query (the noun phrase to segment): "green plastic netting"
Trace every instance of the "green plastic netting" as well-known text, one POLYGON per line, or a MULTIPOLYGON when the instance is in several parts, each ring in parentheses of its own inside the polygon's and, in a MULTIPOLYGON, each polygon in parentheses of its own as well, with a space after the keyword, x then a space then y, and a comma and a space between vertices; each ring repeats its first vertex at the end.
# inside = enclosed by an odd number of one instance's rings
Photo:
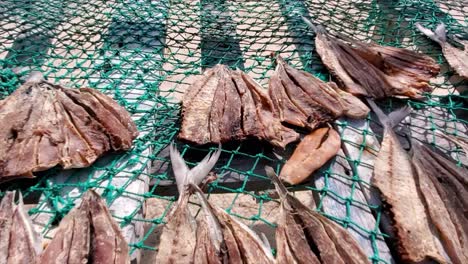
MULTIPOLYGON (((466 137, 467 96, 465 83, 448 67, 439 47, 415 30, 414 23, 419 22, 431 29, 443 21, 451 35, 467 34, 468 2, 460 0, 445 1, 417 0, 273 0, 269 1, 177 0, 144 1, 116 0, 2 0, 0 6, 0 100, 14 91, 32 70, 41 70, 49 80, 72 87, 89 86, 100 90, 114 98, 134 116, 141 134, 131 152, 107 156, 88 169, 65 172, 55 169, 43 173, 36 179, 11 182, 0 187, 2 191, 13 189, 22 190, 26 198, 38 204, 28 212, 42 223, 44 235, 70 210, 79 194, 89 188, 98 188, 109 204, 123 203, 113 209, 126 207, 126 211, 112 211, 122 228, 138 229, 134 223, 147 224, 142 237, 135 237, 130 244, 132 253, 141 250, 156 250, 156 246, 149 241, 150 234, 162 226, 166 214, 175 200, 166 148, 178 133, 180 108, 177 101, 194 76, 204 69, 220 63, 244 70, 266 87, 274 64, 269 54, 276 51, 297 68, 306 70, 327 81, 330 77, 314 49, 314 34, 301 19, 301 15, 316 23, 322 24, 331 32, 338 32, 364 41, 371 40, 380 44, 408 48, 426 53, 442 64, 442 72, 433 82, 436 91, 424 102, 389 99, 382 104, 388 110, 407 102, 415 109, 406 127, 414 138, 430 143, 448 153, 461 165, 464 155, 459 148, 440 139, 436 130, 466 137), (145 218, 141 213, 145 200, 163 204, 161 215, 145 218)), ((379 127, 370 115, 367 120, 358 122, 342 119, 335 123, 342 136, 346 150, 317 173, 315 186, 312 181, 297 188, 313 190, 317 196, 318 210, 370 242, 369 258, 375 262, 389 262, 379 243, 385 235, 379 231, 380 207, 364 199, 361 191, 369 188, 369 174, 372 170, 372 162, 365 158, 379 149, 368 141, 379 137, 379 127), (372 211, 376 220, 373 225, 363 225, 356 210, 372 211), (338 184, 346 185, 346 192, 339 191, 338 184)), ((259 184, 265 189, 272 188, 262 169, 267 164, 280 168, 281 164, 271 153, 271 148, 255 142, 243 142, 224 145, 222 158, 215 169, 219 175, 227 174, 224 178, 211 184, 208 191, 212 193, 233 193, 232 201, 223 207, 228 212, 253 224, 260 223, 274 227, 273 221, 267 217, 264 207, 272 199, 268 192, 259 191, 259 184), (248 213, 238 209, 243 194, 256 199, 256 207, 248 213)), ((195 163, 209 150, 179 143, 179 148, 188 160, 195 163)))

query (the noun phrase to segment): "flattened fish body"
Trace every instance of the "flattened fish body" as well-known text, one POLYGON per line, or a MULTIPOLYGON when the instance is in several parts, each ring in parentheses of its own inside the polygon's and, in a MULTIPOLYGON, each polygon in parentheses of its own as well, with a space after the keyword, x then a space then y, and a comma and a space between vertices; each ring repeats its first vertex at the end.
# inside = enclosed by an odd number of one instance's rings
POLYGON ((155 263, 194 263, 194 252, 196 244, 196 224, 187 207, 188 199, 188 195, 183 195, 187 197, 180 200, 173 214, 170 215, 168 221, 164 227, 160 240, 157 257, 156 258, 155 263))
POLYGON ((423 92, 427 92, 431 90, 429 84, 429 79, 434 76, 441 70, 433 59, 427 56, 403 49, 391 47, 384 47, 371 43, 369 44, 360 42, 340 35, 336 37, 329 35, 321 26, 316 27, 317 35, 315 40, 317 51, 325 65, 338 80, 347 91, 354 95, 361 95, 376 98, 382 98, 392 96, 405 96, 411 98, 421 98, 423 92))
POLYGON ((81 204, 70 211, 61 222, 55 235, 49 244, 39 258, 38 264, 81 264, 85 263, 108 264, 130 264, 130 259, 128 246, 119 228, 113 219, 104 201, 98 194, 91 190, 84 194, 81 204))
POLYGON ((412 160, 416 168, 418 179, 418 185, 425 202, 425 206, 431 221, 437 230, 444 248, 452 263, 462 264, 468 262, 468 219, 466 215, 467 210, 466 201, 468 198, 468 185, 461 182, 459 178, 454 174, 468 175, 468 173, 462 168, 458 168, 451 162, 431 150, 425 146, 419 146, 419 143, 413 142, 413 151, 412 160), (454 168, 448 169, 443 166, 448 165, 454 168), (438 159, 433 158, 437 155, 438 159))
POLYGON ((96 90, 88 88, 70 89, 50 83, 42 79, 31 79, 0 103, 0 122, 2 126, 0 134, 0 182, 22 177, 33 177, 34 172, 46 170, 59 165, 66 169, 87 167, 99 157, 109 150, 128 150, 139 133, 129 114, 125 109, 110 98, 96 90))
POLYGON ((443 258, 440 254, 429 225, 429 221, 426 215, 422 199, 419 195, 416 185, 414 171, 409 156, 400 144, 394 132, 386 129, 379 153, 376 159, 374 167, 374 175, 371 183, 380 190, 383 200, 388 206, 394 222, 394 227, 398 241, 398 249, 402 259, 405 261, 416 262, 425 261, 431 259, 443 262, 443 258))
POLYGON ((276 189, 281 199, 280 211, 277 230, 276 229, 277 257, 277 263, 325 263, 330 264, 339 263, 346 264, 344 263, 366 264, 370 262, 357 243, 346 230, 331 221, 303 204, 296 198, 290 195, 283 184, 270 167, 266 167, 267 175, 272 179, 276 189))

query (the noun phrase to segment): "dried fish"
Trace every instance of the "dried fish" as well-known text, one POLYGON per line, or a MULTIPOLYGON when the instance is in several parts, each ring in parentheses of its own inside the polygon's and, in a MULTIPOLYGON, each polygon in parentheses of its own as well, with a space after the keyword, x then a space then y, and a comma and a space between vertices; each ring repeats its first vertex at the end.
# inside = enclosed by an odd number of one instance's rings
POLYGON ((41 244, 42 238, 34 229, 31 221, 24 208, 22 197, 20 193, 18 205, 14 205, 14 200, 15 192, 7 192, 0 204, 0 263, 29 263, 34 264, 38 255, 41 253, 42 249, 41 244))
POLYGON ((340 149, 341 144, 340 135, 332 128, 327 127, 317 129, 303 138, 294 151, 292 155, 282 168, 280 175, 280 179, 290 184, 299 184, 308 178, 311 174, 322 166, 333 157, 337 154, 340 149))
POLYGON ((250 137, 267 140, 274 145, 283 147, 289 143, 298 139, 299 135, 292 130, 281 125, 278 114, 274 110, 271 100, 261 86, 240 70, 234 71, 223 65, 217 65, 209 70, 189 88, 184 96, 182 104, 182 124, 178 138, 198 144, 220 143, 232 140, 240 140, 250 137))
POLYGON ((256 235, 251 229, 231 216, 222 209, 215 206, 211 205, 202 192, 196 185, 191 185, 195 189, 198 197, 201 202, 206 220, 203 220, 200 225, 202 229, 206 229, 210 231, 208 240, 202 241, 201 239, 204 234, 197 233, 199 240, 203 244, 196 244, 203 249, 212 249, 194 253, 197 255, 208 256, 205 258, 213 261, 211 262, 194 262, 197 263, 269 263, 274 263, 274 259, 270 247, 263 242, 261 238, 256 235))
POLYGON ((197 225, 195 220, 188 210, 188 202, 192 192, 189 188, 190 184, 198 185, 209 173, 216 163, 220 155, 221 151, 220 147, 213 155, 205 157, 196 167, 189 169, 173 144, 170 145, 170 153, 171 161, 178 189, 180 195, 176 207, 172 210, 168 216, 168 221, 165 225, 161 237, 157 256, 154 263, 193 263, 197 239, 196 233, 197 231, 197 225))
POLYGON ((69 212, 61 222, 55 235, 52 240, 40 256, 39 263, 65 263, 69 264, 76 263, 102 263, 123 264, 130 263, 130 259, 128 246, 118 226, 112 217, 103 199, 93 190, 89 190, 84 195, 80 205, 69 212))
POLYGON ((42 171, 60 165, 65 169, 87 167, 106 152, 111 151, 127 150, 132 146, 132 141, 138 134, 136 127, 126 110, 108 97, 96 90, 88 88, 70 89, 45 81, 40 74, 34 73, 28 81, 0 103, 0 122, 3 126, 0 130, 0 181, 4 181, 19 177, 33 177, 33 172, 42 171))
POLYGON ((420 31, 425 35, 440 45, 442 49, 442 51, 450 66, 461 76, 468 79, 468 41, 461 41, 465 50, 459 49, 447 42, 446 31, 445 24, 442 23, 438 25, 434 32, 424 27, 420 24, 416 22, 416 28, 420 31))
POLYGON ((450 259, 450 263, 460 264, 464 263, 468 263, 468 172, 465 168, 458 167, 451 161, 418 142, 412 142, 412 161, 416 169, 417 185, 424 200, 426 209, 431 221, 440 237, 443 246, 450 259))
POLYGON ((360 111, 367 108, 360 100, 348 93, 339 93, 335 84, 331 83, 327 84, 309 73, 295 69, 286 63, 281 56, 277 56, 277 66, 275 71, 270 80, 269 89, 269 94, 282 122, 301 127, 305 127, 311 130, 322 124, 332 121, 338 117, 348 113, 353 117, 358 117, 366 116, 369 111, 369 108, 365 113, 352 110, 352 103, 357 103, 360 111))
POLYGON ((361 95, 376 98, 380 98, 392 96, 403 96, 411 98, 422 98, 422 92, 430 92, 429 79, 439 73, 440 68, 432 58, 406 49, 391 47, 380 46, 373 43, 365 43, 350 39, 340 34, 336 37, 326 32, 324 28, 320 26, 314 26, 308 19, 303 18, 316 32, 315 42, 318 54, 321 58, 323 63, 338 80, 345 90, 354 95, 361 95))
POLYGON ((407 262, 416 263, 433 260, 444 263, 444 259, 441 254, 437 245, 437 239, 431 231, 430 224, 430 220, 425 212, 424 202, 418 193, 415 172, 409 154, 403 149, 392 127, 396 125, 410 113, 411 109, 406 107, 393 112, 388 118, 372 100, 368 100, 369 104, 378 117, 384 127, 384 134, 380 149, 375 161, 374 168, 374 174, 372 180, 372 184, 380 191, 383 202, 388 210, 389 217, 393 220, 393 227, 397 241, 398 252, 403 262, 407 262))
POLYGON ((347 231, 335 223, 304 205, 295 197, 290 195, 271 167, 265 167, 267 175, 271 178, 280 197, 281 201, 278 225, 276 233, 277 251, 277 263, 370 263, 369 259, 363 252, 357 243, 347 231))

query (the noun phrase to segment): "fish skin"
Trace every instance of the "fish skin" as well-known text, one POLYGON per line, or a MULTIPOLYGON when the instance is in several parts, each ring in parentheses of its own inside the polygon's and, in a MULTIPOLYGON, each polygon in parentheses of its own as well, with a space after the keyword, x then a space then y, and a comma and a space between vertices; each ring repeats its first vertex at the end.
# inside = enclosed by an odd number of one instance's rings
POLYGON ((424 27, 420 24, 416 22, 416 28, 429 38, 436 42, 441 46, 443 54, 449 64, 458 74, 468 80, 468 41, 461 41, 465 48, 463 51, 453 46, 447 42, 445 25, 446 24, 442 23, 438 25, 435 31, 432 31, 424 27))
POLYGON ((10 234, 12 226, 13 217, 16 207, 15 202, 14 204, 15 191, 9 191, 5 193, 5 194, 0 203, 0 264, 7 264, 8 258, 8 252, 10 241, 10 234))
MULTIPOLYGON (((458 180, 451 172, 447 170, 436 160, 431 157, 438 154, 417 142, 412 142, 412 160, 415 167, 418 181, 418 186, 425 202, 425 206, 428 213, 434 226, 437 230, 445 250, 450 259, 450 262, 456 264, 468 263, 468 219, 466 215, 467 211, 463 207, 463 202, 468 199, 466 185, 463 189, 453 188, 458 180), (453 193, 458 193, 454 197, 453 193)), ((459 168, 461 174, 464 168, 459 168)), ((466 170, 463 174, 467 175, 466 170)), ((459 186, 463 184, 458 182, 459 186)))
POLYGON ((397 249, 403 262, 410 262, 415 263, 433 260, 443 263, 445 262, 436 243, 436 239, 432 233, 429 220, 425 212, 425 208, 420 196, 416 185, 415 172, 411 159, 406 151, 401 145, 393 129, 409 112, 409 108, 400 109, 391 114, 390 118, 384 115, 383 113, 373 101, 369 100, 369 104, 377 115, 384 127, 384 134, 380 149, 375 161, 373 177, 371 181, 372 185, 379 190, 383 201, 388 207, 393 222, 393 226, 397 240, 397 249))
POLYGON ((344 263, 370 263, 368 258, 357 243, 347 231, 327 218, 312 210, 303 204, 296 198, 289 193, 272 168, 267 166, 265 168, 267 175, 271 178, 280 197, 281 202, 281 206, 276 239, 278 252, 277 253, 277 263, 344 263))
POLYGON ((41 254, 42 250, 41 244, 42 238, 34 229, 32 222, 24 208, 21 193, 20 195, 19 202, 15 209, 13 216, 12 225, 10 233, 10 237, 7 264, 19 264, 28 263, 33 264, 37 262, 37 257, 41 254))
POLYGON ((294 151, 292 155, 284 165, 279 176, 281 180, 293 185, 301 183, 305 180, 315 171, 321 167, 339 152, 341 145, 340 135, 332 128, 327 127, 325 128, 320 128, 315 130, 303 138, 294 151))

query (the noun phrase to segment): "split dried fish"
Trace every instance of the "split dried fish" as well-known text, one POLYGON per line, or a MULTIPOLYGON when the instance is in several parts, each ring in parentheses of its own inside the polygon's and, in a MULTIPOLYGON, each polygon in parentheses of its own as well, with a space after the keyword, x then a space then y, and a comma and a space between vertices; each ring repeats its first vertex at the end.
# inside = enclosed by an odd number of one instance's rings
POLYGON ((428 56, 424 55, 405 49, 392 47, 382 46, 372 43, 365 43, 345 37, 340 34, 336 37, 326 32, 323 27, 313 25, 308 19, 303 18, 316 33, 315 42, 318 54, 321 58, 323 63, 338 80, 345 90, 355 95, 361 95, 376 98, 381 98, 393 96, 403 96, 417 99, 422 98, 422 93, 431 91, 429 83, 430 78, 435 76, 439 73, 440 68, 434 60, 428 56))
POLYGON ((80 205, 69 212, 61 222, 56 233, 51 241, 39 258, 39 263, 49 264, 52 263, 64 263, 68 264, 79 263, 101 263, 124 264, 130 263, 130 259, 128 246, 117 224, 113 219, 103 199, 93 190, 89 190, 84 195, 80 205))
POLYGON ((315 171, 324 165, 328 161, 337 154, 340 149, 341 143, 340 135, 332 128, 327 127, 317 129, 303 138, 294 151, 292 155, 282 168, 280 175, 280 179, 290 184, 299 184, 305 180, 315 171))
POLYGON ((384 134, 380 149, 375 161, 372 181, 372 185, 380 191, 382 199, 389 216, 393 221, 393 227, 397 243, 397 249, 403 262, 417 263, 434 260, 444 264, 444 258, 442 257, 438 247, 436 238, 431 231, 430 220, 425 212, 424 202, 418 193, 415 172, 409 155, 401 145, 393 129, 393 127, 406 117, 410 113, 411 109, 407 107, 397 110, 387 117, 373 101, 369 100, 369 104, 378 117, 384 128, 384 134))
POLYGON ((41 243, 42 238, 34 229, 32 223, 23 206, 23 202, 21 194, 17 206, 14 202, 15 192, 7 192, 3 198, 0 204, 0 264, 21 263, 28 263, 32 264, 36 263, 36 259, 42 251, 41 243))
POLYGON ((315 77, 311 74, 304 71, 300 71, 290 66, 279 56, 277 56, 277 66, 275 71, 270 80, 269 87, 269 94, 282 122, 299 127, 304 127, 312 130, 322 124, 332 121, 338 117, 349 113, 353 118, 367 116, 369 110, 358 98, 350 98, 354 95, 343 93, 339 94, 334 83, 328 84, 315 77), (360 112, 353 109, 352 103, 358 104, 357 110, 367 109, 367 111, 360 112))
POLYGON ((170 152, 171 162, 175 177, 178 189, 180 195, 176 207, 168 214, 168 220, 163 229, 156 258, 154 263, 194 263, 194 254, 197 242, 197 225, 195 219, 190 213, 188 209, 188 202, 192 192, 190 188, 190 184, 197 185, 205 178, 214 166, 219 158, 221 151, 221 147, 212 155, 206 156, 196 167, 189 169, 182 157, 173 144, 170 145, 170 152))
POLYGON ((440 45, 442 49, 442 51, 450 66, 461 76, 468 79, 468 41, 464 41, 458 40, 464 45, 464 50, 456 48, 447 41, 445 24, 442 23, 438 25, 434 32, 424 27, 420 24, 416 22, 416 28, 420 31, 425 35, 440 45))
POLYGON ((197 232, 197 250, 195 253, 196 259, 195 263, 274 263, 274 258, 268 245, 266 245, 258 235, 248 227, 228 214, 222 209, 212 205, 205 197, 203 193, 197 186, 193 185, 202 206, 205 218, 200 221, 198 230, 203 232, 197 232))
POLYGON ((191 85, 184 96, 182 103, 182 123, 179 138, 196 144, 221 143, 233 140, 240 140, 251 137, 265 140, 276 146, 284 148, 288 143, 298 140, 299 136, 294 130, 282 126, 278 114, 273 107, 273 103, 262 87, 246 74, 239 70, 233 71, 223 65, 216 65, 215 67, 206 71, 203 76, 191 85))
POLYGON ((294 197, 290 195, 271 167, 266 167, 266 173, 271 178, 280 197, 281 201, 279 218, 277 222, 276 238, 277 248, 277 263, 327 263, 331 264, 340 263, 370 263, 369 259, 363 252, 358 244, 347 231, 327 218, 307 207, 294 197))
POLYGON ((458 167, 451 161, 418 142, 412 142, 412 160, 416 170, 417 182, 421 195, 424 199, 425 205, 432 224, 436 229, 446 253, 451 258, 449 262, 457 264, 468 263, 468 172, 465 168, 458 167))
POLYGON ((33 177, 33 172, 42 171, 60 165, 65 169, 87 167, 106 152, 111 151, 128 150, 132 145, 132 141, 138 134, 136 127, 126 110, 110 98, 96 90, 88 88, 70 89, 45 81, 39 73, 34 73, 27 82, 5 99, 0 102, 0 123, 2 127, 0 131, 0 181, 4 181, 19 177, 33 177))

